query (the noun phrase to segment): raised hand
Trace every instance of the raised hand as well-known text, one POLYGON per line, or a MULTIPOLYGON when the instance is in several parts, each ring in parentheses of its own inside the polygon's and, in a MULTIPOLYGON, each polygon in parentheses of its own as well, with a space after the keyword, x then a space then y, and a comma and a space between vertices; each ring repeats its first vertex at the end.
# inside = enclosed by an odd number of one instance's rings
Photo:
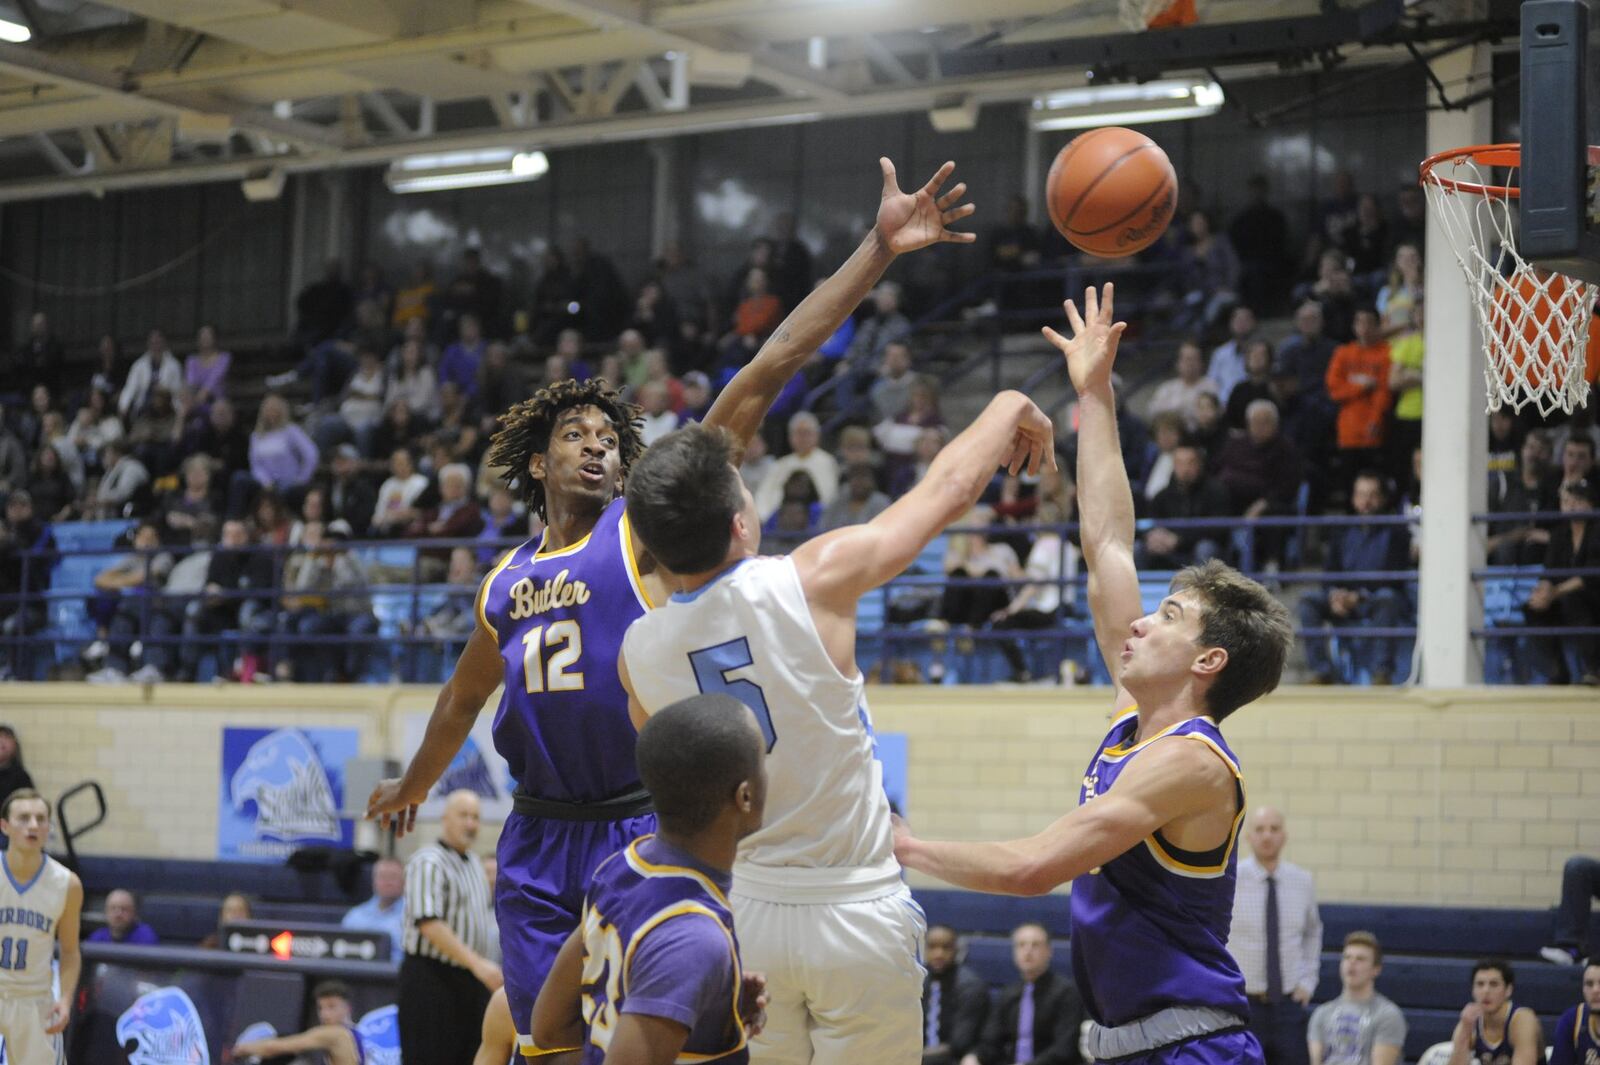
POLYGON ((1025 468, 1029 476, 1037 476, 1042 466, 1052 470, 1057 469, 1054 450, 1054 427, 1048 416, 1034 404, 1030 400, 1016 431, 1006 466, 1009 473, 1015 475, 1025 468))
POLYGON ((880 161, 883 176, 883 189, 875 226, 892 253, 898 254, 915 250, 938 242, 973 243, 976 239, 975 233, 950 231, 947 226, 974 213, 975 206, 970 204, 957 205, 966 191, 966 183, 960 182, 941 195, 940 190, 954 170, 954 162, 946 162, 923 187, 912 193, 904 193, 899 188, 893 163, 885 156, 880 161))
POLYGON ((1070 340, 1046 325, 1042 330, 1044 336, 1064 354, 1072 383, 1079 393, 1109 384, 1118 345, 1127 323, 1114 321, 1113 302, 1114 286, 1107 282, 1098 298, 1094 287, 1086 289, 1084 314, 1080 315, 1073 300, 1066 300, 1064 307, 1072 333, 1070 340))

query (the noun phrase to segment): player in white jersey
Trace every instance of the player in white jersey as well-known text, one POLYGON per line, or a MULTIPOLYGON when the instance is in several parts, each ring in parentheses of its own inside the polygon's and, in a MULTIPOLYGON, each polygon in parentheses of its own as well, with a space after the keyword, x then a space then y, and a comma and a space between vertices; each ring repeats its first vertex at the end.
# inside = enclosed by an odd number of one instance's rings
POLYGON ((32 788, 12 792, 0 813, 0 829, 9 840, 9 848, 0 858, 5 874, 0 880, 0 1061, 7 1065, 53 1065, 62 1060, 59 1035, 66 1027, 80 974, 79 925, 84 890, 78 877, 44 852, 51 815, 49 803, 32 788), (59 997, 52 997, 52 961, 57 938, 60 943, 59 997))
POLYGON ((901 879, 861 675, 854 658, 857 599, 905 569, 929 541, 972 506, 999 467, 1054 465, 1052 423, 1026 396, 1010 391, 995 398, 975 423, 943 450, 917 487, 868 524, 840 529, 809 541, 788 557, 757 557, 761 524, 725 435, 694 425, 660 439, 634 467, 627 488, 628 513, 641 542, 670 574, 677 590, 668 604, 634 621, 624 639, 620 671, 636 724, 658 709, 702 691, 725 691, 752 707, 767 739, 769 783, 764 827, 740 842, 731 899, 746 967, 767 975, 768 1025, 751 1046, 752 1060, 763 1065, 916 1065, 921 1059, 922 1032, 920 943, 926 924, 901 879))

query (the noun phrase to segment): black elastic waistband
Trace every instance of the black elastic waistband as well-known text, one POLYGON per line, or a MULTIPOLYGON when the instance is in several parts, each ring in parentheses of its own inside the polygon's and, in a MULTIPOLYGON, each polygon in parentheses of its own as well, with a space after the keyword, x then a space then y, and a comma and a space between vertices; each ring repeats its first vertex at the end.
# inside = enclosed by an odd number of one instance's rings
POLYGON ((649 793, 641 787, 625 793, 592 802, 571 802, 538 798, 520 791, 513 794, 513 811, 523 816, 578 822, 617 821, 653 812, 653 802, 649 793))

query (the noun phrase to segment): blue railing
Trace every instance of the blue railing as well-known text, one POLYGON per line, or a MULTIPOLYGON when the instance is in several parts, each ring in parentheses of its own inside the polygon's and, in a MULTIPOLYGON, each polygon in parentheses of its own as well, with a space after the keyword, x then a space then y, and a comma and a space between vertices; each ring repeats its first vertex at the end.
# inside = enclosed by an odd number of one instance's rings
MULTIPOLYGON (((0 617, 32 610, 36 625, 16 625, 0 641, 17 673, 34 678, 47 672, 51 661, 66 662, 98 637, 89 617, 89 602, 138 600, 138 623, 131 637, 148 646, 192 645, 214 658, 227 647, 265 646, 268 661, 304 644, 368 648, 380 666, 363 679, 440 680, 471 631, 429 632, 424 623, 440 606, 470 604, 477 585, 424 581, 425 558, 447 556, 452 548, 499 552, 522 542, 518 539, 341 542, 363 561, 370 581, 361 591, 286 590, 282 582, 287 560, 300 546, 255 546, 238 550, 272 557, 272 587, 120 596, 95 589, 88 562, 137 554, 181 556, 217 548, 162 548, 141 552, 114 547, 107 523, 58 525, 56 548, 22 552, 21 590, 0 596, 0 617), (365 603, 373 619, 370 631, 301 633, 285 629, 284 596, 323 595, 365 603), (172 623, 160 632, 153 619, 230 601, 257 603, 254 625, 235 624, 211 633, 172 623), (77 533, 99 527, 99 540, 87 544, 77 533), (39 576, 47 564, 53 571, 49 587, 41 589, 39 576)), ((1007 642, 1028 648, 1031 662, 1074 660, 1082 677, 1104 679, 1087 610, 1086 572, 1065 572, 1053 582, 1023 576, 947 577, 942 561, 947 536, 941 536, 899 577, 864 598, 858 621, 860 656, 867 669, 907 651, 925 667, 956 643, 953 674, 964 679, 996 679, 997 662, 975 663, 976 648, 994 651, 1007 642), (947 589, 986 588, 1011 590, 1053 583, 1063 605, 1047 628, 1023 629, 980 625, 951 627, 939 617, 938 597, 947 589)), ((1298 538, 1352 526, 1412 526, 1415 516, 1388 514, 1375 516, 1224 518, 1137 522, 1141 534, 1158 525, 1177 531, 1222 532, 1223 554, 1244 572, 1273 588, 1378 585, 1400 589, 1404 624, 1378 626, 1366 623, 1301 625, 1297 635, 1347 645, 1355 641, 1414 641, 1416 569, 1363 571, 1279 570, 1254 564, 1254 532, 1277 527, 1298 538)), ((1535 640, 1562 641, 1600 636, 1600 626, 1528 625, 1521 609, 1539 579, 1600 576, 1600 569, 1519 565, 1475 568, 1470 577, 1485 589, 1485 623, 1470 633, 1485 644, 1488 680, 1537 680, 1516 650, 1535 640)), ((1030 538, 1049 530, 1069 544, 1079 527, 1070 524, 955 527, 947 533, 983 532, 994 538, 1030 538)), ((1474 514, 1477 525, 1600 519, 1599 511, 1582 513, 1474 514)), ((1165 594, 1172 571, 1149 571, 1140 576, 1147 611, 1165 594)), ((1356 676, 1345 661, 1339 671, 1346 680, 1356 676)), ((1335 662, 1350 650, 1333 647, 1335 662)))

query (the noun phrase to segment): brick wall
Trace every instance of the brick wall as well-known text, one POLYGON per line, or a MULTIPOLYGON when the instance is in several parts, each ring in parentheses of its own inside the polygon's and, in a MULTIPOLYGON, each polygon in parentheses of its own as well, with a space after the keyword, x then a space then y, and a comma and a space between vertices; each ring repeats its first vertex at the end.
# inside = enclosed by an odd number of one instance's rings
MULTIPOLYGON (((1280 692, 1229 721, 1225 729, 1244 766, 1250 802, 1279 805, 1288 818, 1290 858, 1314 870, 1323 899, 1546 906, 1556 897, 1560 864, 1574 852, 1600 853, 1600 699, 1587 689, 1382 692, 1300 688, 1280 692)), ((83 840, 84 852, 203 858, 214 856, 222 726, 299 725, 358 728, 363 756, 398 754, 401 715, 430 709, 437 689, 309 686, 108 688, 73 685, 10 685, 0 690, 0 718, 20 732, 31 772, 51 798, 83 778, 100 780, 112 812, 107 824, 83 840)), ((1109 705, 1103 689, 874 688, 869 696, 878 728, 909 735, 909 807, 919 832, 933 838, 997 838, 1034 832, 1073 806, 1084 765, 1106 727, 1109 705)), ((496 827, 485 825, 479 849, 491 847, 496 827)))

